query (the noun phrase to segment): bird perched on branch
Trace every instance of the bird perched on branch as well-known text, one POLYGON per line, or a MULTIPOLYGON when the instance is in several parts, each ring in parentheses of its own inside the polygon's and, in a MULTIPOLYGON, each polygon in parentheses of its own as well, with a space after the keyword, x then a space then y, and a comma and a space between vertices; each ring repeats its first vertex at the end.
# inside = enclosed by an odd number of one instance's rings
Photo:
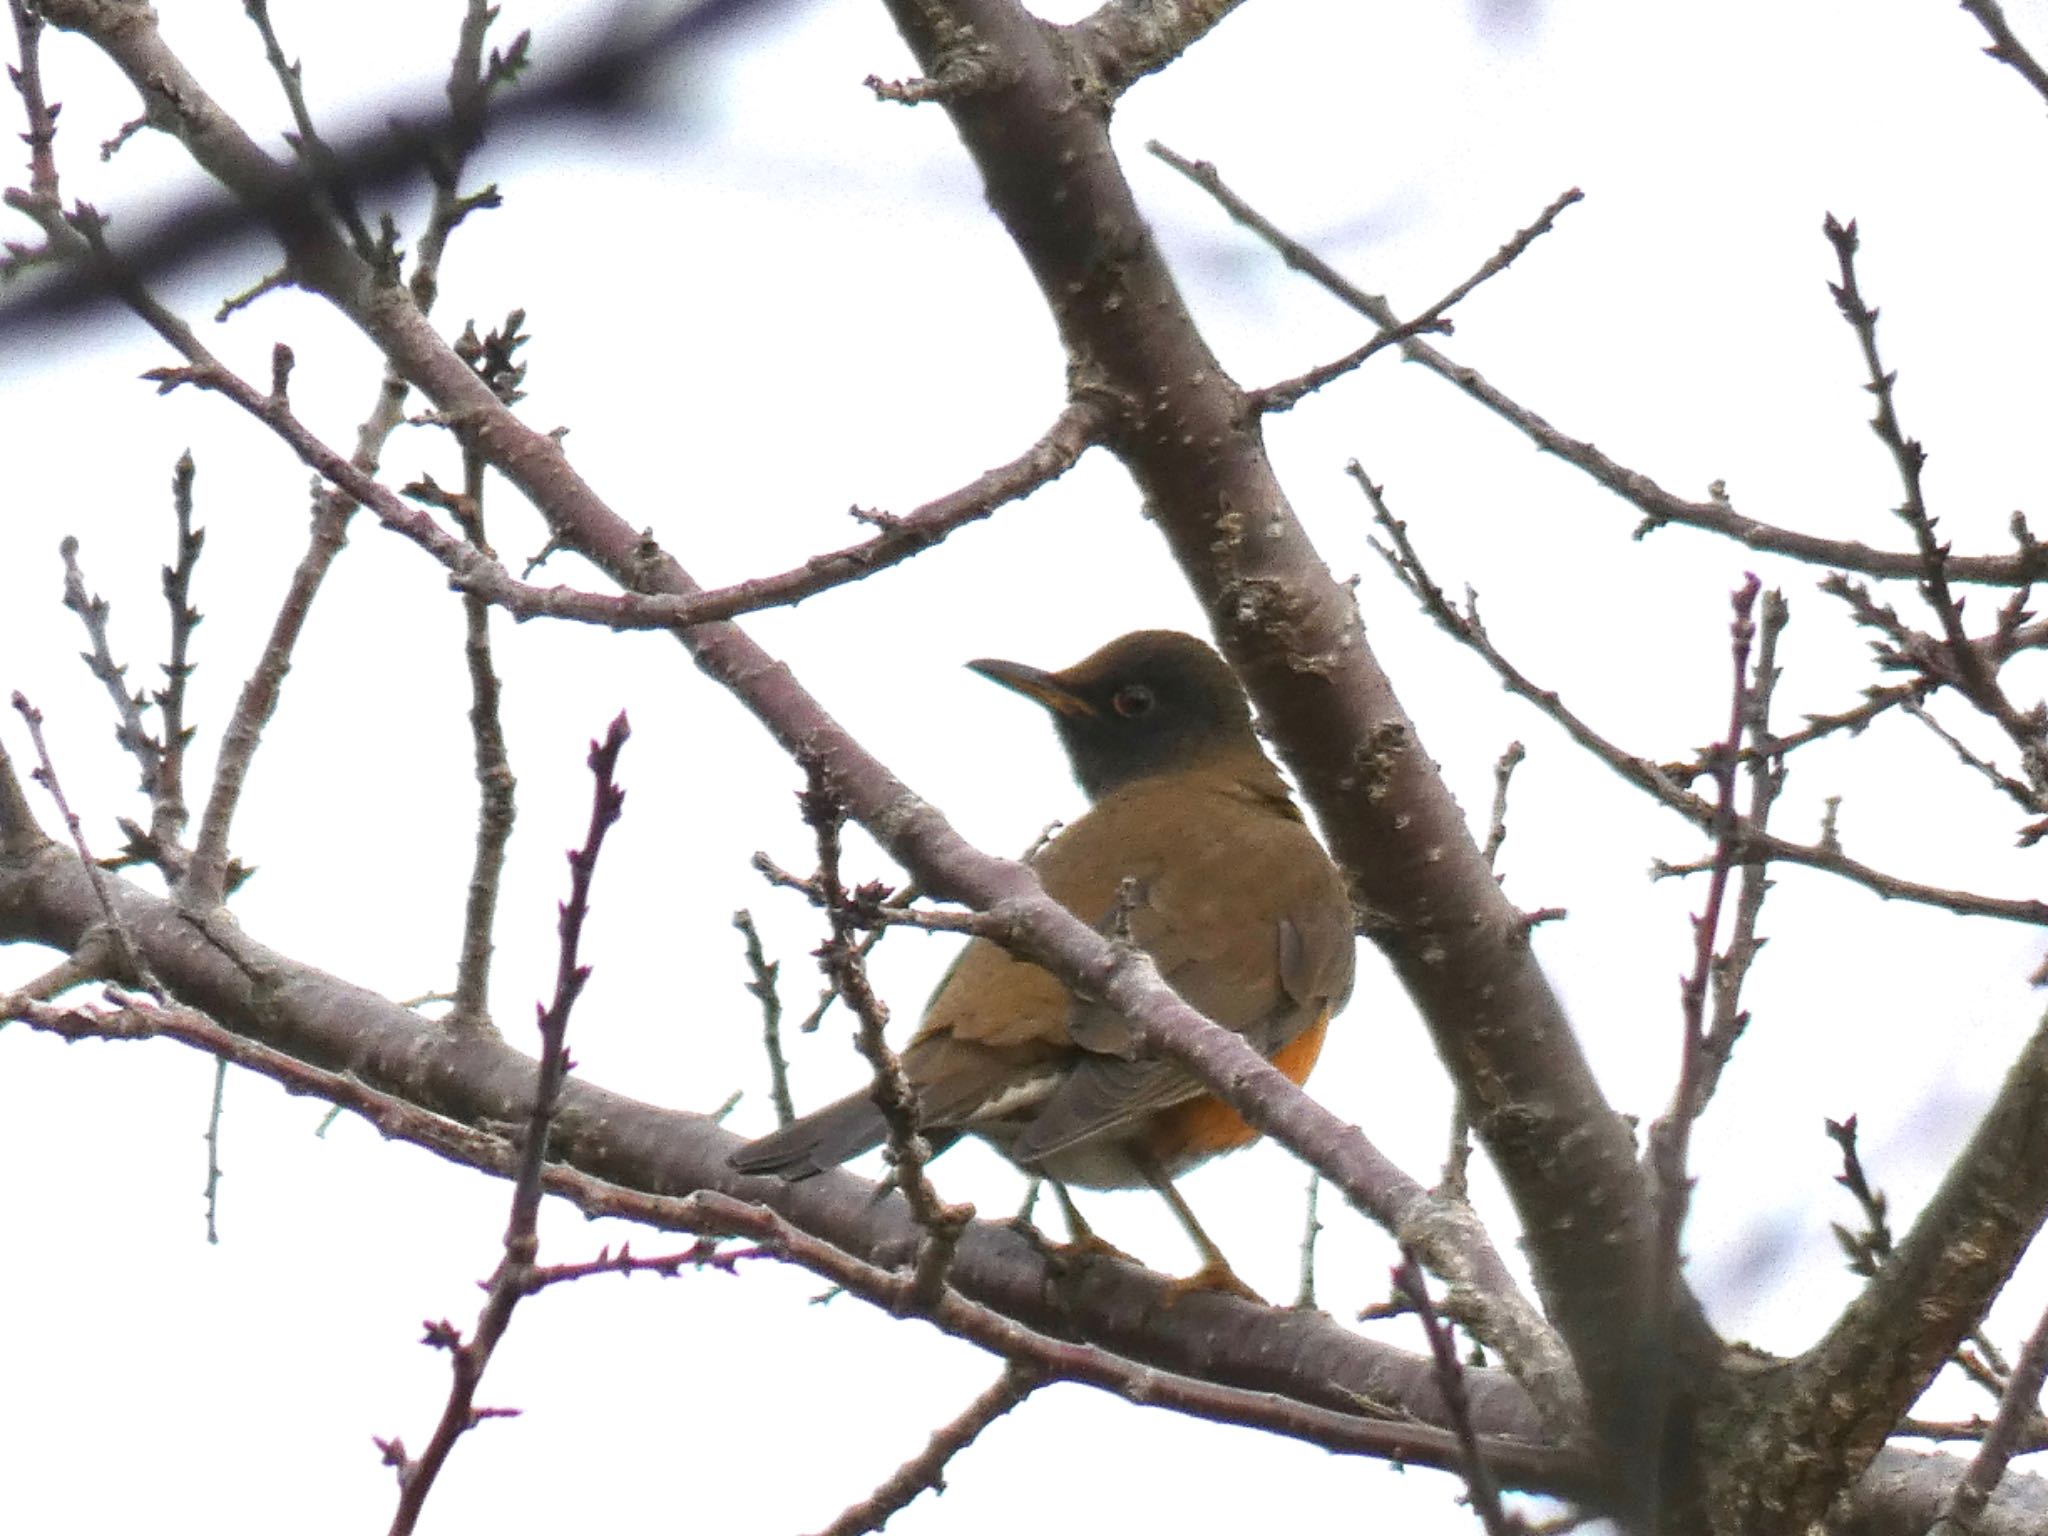
MULTIPOLYGON (((1079 917, 1140 946, 1186 1002, 1247 1040, 1297 1084, 1306 1078, 1353 983, 1354 918, 1344 879, 1308 828, 1254 732, 1248 700, 1229 667, 1206 643, 1175 631, 1141 631, 1117 639, 1065 671, 1048 672, 1004 660, 972 661, 972 670, 1047 707, 1091 808, 1028 860, 1050 896, 1079 917)), ((1106 1189, 1152 1186, 1168 1200, 1205 1259, 1190 1284, 1242 1288, 1170 1182, 1210 1157, 1250 1143, 1260 1134, 1179 1065, 1137 1052, 1130 1024, 1102 1003, 1076 999, 1047 971, 976 938, 941 981, 901 1058, 923 1134, 940 1150, 964 1132, 982 1136, 1025 1170, 1064 1185, 1106 1189)), ((801 1179, 882 1144, 886 1122, 864 1089, 735 1151, 730 1164, 741 1172, 801 1179)))

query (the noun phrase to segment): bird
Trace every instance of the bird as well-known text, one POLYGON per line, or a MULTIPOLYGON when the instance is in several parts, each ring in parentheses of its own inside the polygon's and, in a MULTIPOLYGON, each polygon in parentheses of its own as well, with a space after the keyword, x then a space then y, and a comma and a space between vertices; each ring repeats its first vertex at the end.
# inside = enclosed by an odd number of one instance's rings
MULTIPOLYGON (((1060 672, 990 658, 968 662, 970 670, 1046 708, 1090 808, 1027 857, 1047 894, 1081 919, 1142 948, 1184 1001, 1249 1042, 1297 1084, 1305 1081, 1353 984, 1356 925, 1346 880, 1309 828, 1255 730, 1249 701, 1226 661, 1203 640, 1173 630, 1128 633, 1060 672)), ((1026 1172, 1054 1182, 1078 1241, 1092 1239, 1064 1188, 1154 1188, 1167 1200, 1203 1258, 1201 1270, 1177 1285, 1247 1291, 1173 1186, 1173 1178, 1261 1134, 1180 1065, 1140 1051, 1131 1024, 1104 1003, 1074 997, 1052 974, 981 937, 969 943, 939 983, 901 1056, 921 1131, 939 1152, 967 1132, 986 1140, 1026 1172)), ((737 1172, 801 1180, 876 1147, 887 1138, 884 1117, 865 1088, 737 1149, 728 1160, 737 1172)))

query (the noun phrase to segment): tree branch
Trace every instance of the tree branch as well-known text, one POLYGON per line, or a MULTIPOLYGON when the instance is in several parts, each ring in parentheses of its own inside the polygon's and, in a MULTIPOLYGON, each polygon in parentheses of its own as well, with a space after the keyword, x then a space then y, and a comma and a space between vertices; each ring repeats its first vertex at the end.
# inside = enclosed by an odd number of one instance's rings
MULTIPOLYGON (((1704 502, 1688 501, 1669 492, 1646 475, 1618 463, 1588 442, 1572 438, 1492 385, 1477 370, 1458 363, 1421 338, 1412 336, 1401 343, 1404 357, 1427 368, 1522 432, 1538 448, 1561 458, 1644 513, 1637 537, 1672 523, 1716 534, 1756 551, 1777 553, 1811 564, 1858 571, 1871 576, 1916 579, 1922 572, 1918 551, 1880 551, 1860 542, 1825 539, 1744 516, 1717 490, 1704 502)), ((1272 246, 1288 266, 1300 271, 1386 332, 1400 328, 1399 318, 1385 299, 1357 287, 1307 248, 1278 229, 1223 183, 1213 166, 1203 161, 1175 165, 1221 204, 1230 215, 1272 246)), ((2048 576, 2048 546, 2026 543, 2013 555, 1951 557, 1948 568, 1952 580, 1991 585, 2022 586, 2048 576)))
MULTIPOLYGON (((1000 1225, 973 1222, 963 1233, 931 1320, 1009 1358, 1025 1352, 1079 1378, 1142 1397, 1147 1379, 1162 1387, 1151 1400, 1373 1454, 1451 1455, 1456 1444, 1426 1360, 1349 1333, 1324 1315, 1262 1307, 1222 1293, 1191 1295, 1165 1307, 1172 1281, 1114 1260, 1092 1259, 1064 1274, 1024 1237, 1000 1225), (1079 1338, 1078 1343, 1012 1351, 1002 1340, 1039 1333, 1079 1338), (1358 1418, 1363 1403, 1400 1415, 1408 1427, 1358 1418)), ((185 1007, 120 996, 112 1013, 20 1001, 20 1017, 67 1038, 173 1038, 363 1116, 380 1131, 467 1166, 510 1177, 516 1157, 498 1128, 518 1122, 534 1103, 535 1062, 491 1036, 452 1037, 431 1020, 226 930, 208 928, 163 899, 117 878, 110 883, 121 919, 185 1007)), ((839 1170, 793 1184, 736 1176, 725 1161, 740 1139, 701 1115, 656 1108, 571 1077, 556 1103, 545 1186, 589 1211, 672 1229, 751 1236, 887 1309, 901 1296, 903 1274, 925 1237, 899 1197, 878 1199, 876 1185, 839 1170), (700 1190, 688 1199, 651 1195, 650 1190, 700 1190)), ((97 922, 93 894, 74 857, 52 846, 28 868, 0 864, 0 927, 53 945, 97 922)), ((1475 1425, 1484 1436, 1509 1439, 1513 1467, 1495 1463, 1517 1487, 1540 1465, 1540 1484, 1577 1487, 1576 1457, 1544 1446, 1541 1424, 1525 1391, 1502 1372, 1467 1373, 1475 1425)))
POLYGON ((1977 1324, 2048 1215, 2048 1021, 2044 1021, 2018 1057, 1994 1103, 1906 1237, 1825 1336, 1799 1359, 1764 1368, 1709 1408, 1710 1433, 1727 1432, 1741 1443, 1726 1465, 1741 1469, 1742 1486, 1725 1485, 1715 1500, 1731 1516, 1731 1529, 1795 1528, 1819 1517, 1844 1480, 1860 1475, 1903 1414, 1977 1324))
MULTIPOLYGON (((1575 1424, 1578 1387, 1569 1361, 1469 1213, 1430 1198, 1236 1037, 1210 1025, 1162 984, 1144 956, 1121 955, 1095 931, 1047 898, 1029 870, 975 850, 834 722, 779 664, 730 623, 702 623, 680 635, 699 667, 735 694, 793 756, 813 755, 843 788, 849 812, 936 897, 993 912, 1005 943, 1074 987, 1093 991, 1127 1010, 1149 1045, 1185 1063, 1252 1120, 1319 1167, 1362 1209, 1392 1223, 1452 1287, 1452 1303, 1506 1353, 1558 1425, 1575 1424)), ((147 17, 122 11, 123 25, 111 25, 104 0, 58 0, 51 19, 87 30, 202 166, 271 219, 298 282, 332 300, 450 418, 472 433, 480 451, 544 512, 556 537, 629 588, 691 598, 702 591, 678 562, 604 503, 570 466, 556 438, 522 423, 428 325, 406 293, 369 270, 333 231, 276 195, 276 168, 185 69, 147 17)), ((1578 1205, 1587 1177, 1553 1179, 1552 1251, 1611 1267, 1610 1245, 1589 1244, 1578 1205)), ((207 382, 239 391, 241 402, 286 434, 299 430, 275 390, 259 396, 214 365, 207 382)), ((417 541, 450 548, 450 562, 466 558, 461 545, 416 512, 417 541)), ((1548 1076, 1559 1053, 1555 1038, 1520 1064, 1548 1076)), ((1564 1137, 1581 1175, 1591 1175, 1586 1135, 1564 1137)), ((1584 1319, 1598 1340, 1614 1334, 1611 1307, 1584 1319)), ((1460 1002, 1472 1003, 1488 984, 1476 977, 1455 987, 1460 1002)), ((1519 947, 1521 924, 1510 921, 1501 948, 1519 947)), ((1437 808, 1455 819, 1455 808, 1438 785, 1437 808)), ((1625 1154, 1627 1130, 1608 1114, 1625 1154)), ((1574 1083, 1593 1092, 1581 1062, 1574 1083)), ((165 384, 185 382, 185 370, 172 370, 165 384)))
MULTIPOLYGON (((1350 593, 1327 573, 1301 530, 1265 456, 1258 417, 1200 336, 1122 177, 1101 116, 1075 90, 1072 51, 1010 0, 891 0, 891 13, 926 73, 939 74, 963 35, 998 62, 981 90, 946 97, 944 106, 982 173, 990 202, 1029 265, 1068 349, 1074 398, 1105 401, 1113 413, 1109 443, 1122 459, 1354 884, 1354 893, 1426 1021, 1515 1202, 1545 1308, 1572 1349, 1602 1431, 1620 1433, 1645 1337, 1656 1228, 1627 1127, 1604 1101, 1510 908, 1364 638, 1350 593)), ((1217 1040, 1184 1057, 1164 1030, 1145 1022, 1140 1035, 1217 1084, 1228 1056, 1217 1040)), ((1282 1137, 1327 1175, 1326 1147, 1282 1137)), ((1143 987, 1111 999, 1131 1017, 1143 987)))

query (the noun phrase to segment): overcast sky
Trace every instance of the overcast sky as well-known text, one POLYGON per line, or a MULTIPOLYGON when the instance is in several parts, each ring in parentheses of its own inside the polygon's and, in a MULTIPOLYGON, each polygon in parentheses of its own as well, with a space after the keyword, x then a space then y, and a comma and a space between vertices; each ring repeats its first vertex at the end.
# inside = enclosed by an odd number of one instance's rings
MULTIPOLYGON (((1690 497, 1717 481, 1762 520, 1903 546, 1854 340, 1833 310, 1823 213, 1861 221, 1864 281, 1946 536, 1991 551, 2040 484, 2044 110, 1951 3, 1368 7, 1253 0, 1176 67, 1130 92, 1115 125, 1125 167, 1225 365, 1246 385, 1288 376, 1357 345, 1362 326, 1142 150, 1149 137, 1216 164, 1239 192, 1405 313, 1433 302, 1568 186, 1588 194, 1517 266, 1460 307, 1449 350, 1557 424, 1690 497)), ((481 157, 508 200, 457 235, 436 319, 450 332, 527 311, 530 421, 564 428, 576 467, 708 584, 780 569, 857 536, 848 505, 904 511, 1023 451, 1060 408, 1064 364, 1045 313, 940 111, 876 104, 861 79, 911 70, 878 4, 771 6, 662 79, 630 120, 523 127, 481 157)), ((445 1393, 445 1360, 417 1344, 421 1318, 470 1324, 505 1221, 506 1189, 340 1120, 243 1075, 229 1080, 218 1247, 205 1242, 201 1196, 212 1063, 171 1045, 66 1047, 17 1025, 0 1033, 0 1206, 12 1324, 0 1332, 0 1525, 103 1530, 203 1509, 214 1528, 381 1529, 394 1495, 371 1435, 423 1444, 445 1393)), ((1792 598, 1781 716, 1847 707, 1867 680, 1861 643, 1806 571, 1675 529, 1633 543, 1633 513, 1421 371, 1385 358, 1269 428, 1283 482, 1334 571, 1357 575, 1366 624, 1432 754, 1481 828, 1500 749, 1526 741, 1502 866, 1513 900, 1571 912, 1536 939, 1613 1101, 1648 1118, 1670 1092, 1691 891, 1646 872, 1701 845, 1591 766, 1428 626, 1369 549, 1370 518, 1343 466, 1362 460, 1448 588, 1476 587, 1497 643, 1598 725, 1648 757, 1685 756, 1725 719, 1726 595, 1753 568, 1792 598)), ((735 1276, 587 1281, 523 1308, 482 1396, 526 1410, 465 1440, 433 1500, 426 1529, 641 1519, 763 1533, 817 1528, 911 1454, 998 1372, 991 1359, 760 1263, 735 1276)), ((815 997, 812 915, 749 872, 756 847, 805 865, 794 768, 667 640, 498 624, 521 817, 500 914, 497 1017, 517 1044, 550 980, 562 857, 588 814, 583 745, 626 707, 628 816, 598 876, 593 982, 570 1033, 588 1078, 650 1101, 706 1111, 744 1088, 735 1126, 773 1123, 731 911, 754 908, 798 1013, 815 997)), ((1725 1334, 1794 1351, 1854 1294, 1827 1225, 1852 1220, 1821 1120, 1855 1113, 1902 1225, 1931 1187, 2037 1015, 2035 933, 1926 913, 1785 871, 1767 912, 1752 1031, 1695 1141, 1691 1273, 1725 1334)), ((60 595, 59 538, 74 533, 136 683, 156 681, 172 461, 191 447, 206 532, 193 715, 203 768, 303 539, 306 473, 223 402, 137 382, 168 356, 134 319, 112 312, 0 346, 0 685, 36 701, 98 852, 140 803, 60 595)), ((473 825, 458 609, 425 557, 362 521, 334 574, 253 777, 235 847, 258 871, 235 910, 261 941, 401 999, 450 985, 473 825)), ((748 624, 872 749, 986 848, 1016 852, 1081 803, 1041 717, 960 667, 989 654, 1057 667, 1128 628, 1203 624, 1114 462, 1098 454, 1048 490, 875 581, 748 624)), ((1002 1421, 894 1531, 1270 1527, 1465 1530, 1452 1482, 1129 1407, 1062 1386, 1002 1421)), ((1782 825, 1810 837, 1830 794, 1857 856, 1933 882, 2029 894, 2009 808, 1953 776, 1944 748, 1900 720, 1795 769, 1782 825)), ((1313 1087, 1415 1175, 1435 1177, 1450 1097, 1421 1029, 1371 950, 1313 1087)), ((460 7, 273 4, 317 114, 338 130, 432 98, 460 7)), ((294 402, 329 442, 349 444, 378 378, 369 349, 311 301, 279 295, 214 328, 213 306, 269 265, 257 242, 165 290, 238 368, 262 379, 275 341, 297 350, 294 402)), ((89 48, 57 36, 45 55, 66 189, 131 227, 198 184, 175 144, 143 133, 102 166, 95 147, 135 112, 132 94, 89 48)), ((1186 1193, 1252 1285, 1292 1296, 1304 1171, 1264 1146, 1187 1179, 1186 1193)), ((239 7, 159 0, 167 34, 202 80, 278 153, 288 118, 239 7)), ((1327 1202, 1323 1301, 1341 1317, 1385 1295, 1388 1244, 1327 1202)), ((1103 1233, 1169 1271, 1193 1262, 1152 1198, 1094 1196, 1103 1233)), ((530 25, 543 68, 613 25, 603 8, 505 2, 501 38, 530 25)), ((908 1021, 952 948, 905 933, 879 950, 876 979, 908 1021)), ((863 1073, 841 1022, 793 1046, 800 1101, 841 1093, 863 1073)), ((979 1147, 938 1165, 941 1191, 1000 1214, 1022 1181, 979 1147)), ((415 429, 395 440, 385 478, 460 477, 445 437, 415 429)), ((628 1234, 550 1210, 544 1257, 567 1261, 628 1234)), ((491 533, 510 559, 539 548, 539 523, 499 491, 491 533)), ((1998 1338, 2025 1332, 2045 1290, 2032 1269, 1994 1315, 1998 1338)), ((2048 5, 2017 0, 2012 21, 2048 49, 2048 5)), ((0 986, 51 959, 0 951, 0 986)), ((1481 1175, 1503 1249, 1513 1229, 1481 1175)), ((859 840, 860 875, 893 872, 859 840)))

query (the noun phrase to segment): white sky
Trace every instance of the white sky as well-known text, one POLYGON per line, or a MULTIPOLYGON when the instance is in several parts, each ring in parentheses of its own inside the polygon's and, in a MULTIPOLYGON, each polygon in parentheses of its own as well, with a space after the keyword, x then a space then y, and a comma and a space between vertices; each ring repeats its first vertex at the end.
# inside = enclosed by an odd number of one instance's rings
MULTIPOLYGON (((1756 517, 1896 548, 1904 542, 1853 339, 1828 300, 1823 211, 1861 220, 1864 280, 1944 531, 1964 550, 1996 549, 2039 485, 2043 109, 1952 4, 1664 7, 1559 0, 1502 37, 1466 9, 1255 1, 1118 113, 1124 164, 1225 364, 1246 384, 1291 374, 1357 344, 1361 326, 1141 150, 1148 137, 1214 162, 1250 200, 1409 313, 1452 286, 1567 185, 1589 194, 1516 268, 1460 308, 1450 350, 1560 425, 1690 496, 1717 478, 1756 517)), ((904 510, 1023 450, 1059 408, 1062 364, 1049 324, 940 112, 875 104, 860 80, 910 71, 879 5, 794 5, 670 79, 647 120, 621 131, 550 124, 494 145, 481 164, 509 200, 457 236, 438 317, 450 331, 528 311, 531 421, 566 427, 577 467, 709 583, 782 568, 856 535, 847 504, 904 510)), ((0 1332, 0 1525, 90 1531, 200 1509, 214 1528, 380 1529, 393 1498, 372 1434, 423 1444, 445 1392, 445 1361, 416 1343, 422 1317, 470 1324, 503 1227, 506 1189, 399 1146, 245 1075, 230 1080, 220 1247, 205 1244, 200 1197, 211 1062, 170 1046, 62 1046, 17 1025, 0 1034, 0 1208, 12 1326, 0 1332)), ((1370 520, 1342 466, 1360 457, 1447 586, 1475 585, 1497 642, 1605 730, 1662 759, 1707 740, 1725 714, 1726 593, 1754 568, 1792 597, 1781 719, 1854 701, 1863 648, 1809 573, 1676 530, 1632 544, 1633 514, 1421 372, 1384 359, 1270 429, 1283 481, 1334 570, 1358 574, 1368 629, 1462 802, 1482 821, 1504 743, 1527 741, 1503 864, 1513 899, 1572 912, 1537 940, 1611 1097, 1647 1117, 1669 1092, 1690 892, 1644 876, 1699 844, 1590 767, 1420 620, 1365 544, 1370 520)), ((524 1307, 482 1396, 526 1411, 465 1441, 428 1509, 427 1529, 649 1517, 759 1532, 817 1528, 911 1454, 998 1370, 976 1353, 761 1264, 739 1277, 587 1282, 524 1307)), ((666 640, 498 626, 521 814, 498 931, 497 1014, 516 1042, 552 972, 554 903, 585 815, 584 742, 629 708, 628 817, 598 876, 595 977, 570 1036, 588 1078, 645 1099, 705 1110, 746 1087, 736 1126, 771 1123, 731 910, 756 910, 796 1015, 813 999, 811 916, 749 873, 754 848, 806 864, 792 767, 666 640)), ((1767 909, 1753 1030, 1696 1140, 1691 1274, 1728 1334, 1795 1350, 1854 1293, 1826 1225, 1852 1219, 1820 1120, 1859 1112, 1871 1168, 1908 1220, 2033 1023, 2038 935, 1889 905, 1788 869, 1767 909)), ((305 473, 224 403, 135 382, 168 356, 135 322, 116 314, 1 354, 0 682, 42 706, 68 788, 102 852, 139 802, 59 594, 58 538, 74 532, 136 682, 156 680, 171 462, 190 444, 206 531, 193 704, 201 772, 300 545, 305 473)), ((238 825, 237 853, 261 871, 235 905, 260 940, 400 998, 451 982, 473 804, 457 609, 424 557, 361 521, 301 652, 238 825)), ((1129 627, 1201 624, 1119 470, 1099 455, 1045 493, 875 582, 748 622, 844 722, 985 847, 1016 850, 1080 803, 1042 721, 959 666, 985 654, 1060 666, 1129 627)), ((1056 1388, 999 1424, 891 1529, 1020 1532, 1082 1506, 1088 1522, 1465 1530, 1451 1484, 1056 1388)), ((1831 793, 1853 854, 1933 881, 2027 894, 2010 813, 1905 721, 1799 760, 1781 816, 1805 836, 1831 793)), ((1420 1028, 1371 953, 1315 1088, 1417 1175, 1434 1176, 1449 1096, 1420 1028)), ((316 106, 337 127, 439 81, 459 6, 275 4, 316 106)), ((67 190, 128 222, 195 181, 176 147, 144 135, 102 167, 93 150, 134 107, 109 65, 60 36, 45 57, 67 190)), ((299 353, 294 400, 330 442, 348 443, 376 383, 368 349, 308 301, 275 297, 209 337, 256 378, 278 339, 299 353)), ((1265 1146, 1188 1179, 1188 1195, 1252 1284, 1291 1296, 1303 1172, 1265 1146)), ((272 146, 286 117, 238 7, 162 1, 166 30, 202 79, 272 146)), ((1326 1201, 1324 1300, 1342 1315, 1384 1295, 1388 1245, 1326 1201)), ((1190 1260, 1150 1197, 1094 1196, 1104 1234, 1173 1270, 1190 1260)), ((502 37, 532 25, 544 65, 605 25, 604 11, 506 1, 502 37)), ((881 948, 876 977, 911 1017, 951 949, 904 934, 881 948)), ((993 1155, 963 1147, 937 1167, 943 1192, 1001 1213, 1021 1184, 993 1155)), ((794 1045, 800 1099, 843 1092, 862 1072, 839 1025, 794 1045)), ((170 291, 195 323, 266 264, 255 247, 170 291)), ((444 440, 414 431, 386 459, 391 480, 458 477, 444 440)), ((550 1210, 545 1257, 566 1261, 627 1235, 550 1210)), ((537 523, 499 495, 492 533, 515 556, 538 545, 537 523)), ((1993 1317, 2015 1339, 2041 1303, 2035 1272, 1993 1317)), ((2048 51, 2048 5, 2018 0, 2013 23, 2048 51)), ((0 952, 0 985, 40 971, 48 954, 0 952)))

